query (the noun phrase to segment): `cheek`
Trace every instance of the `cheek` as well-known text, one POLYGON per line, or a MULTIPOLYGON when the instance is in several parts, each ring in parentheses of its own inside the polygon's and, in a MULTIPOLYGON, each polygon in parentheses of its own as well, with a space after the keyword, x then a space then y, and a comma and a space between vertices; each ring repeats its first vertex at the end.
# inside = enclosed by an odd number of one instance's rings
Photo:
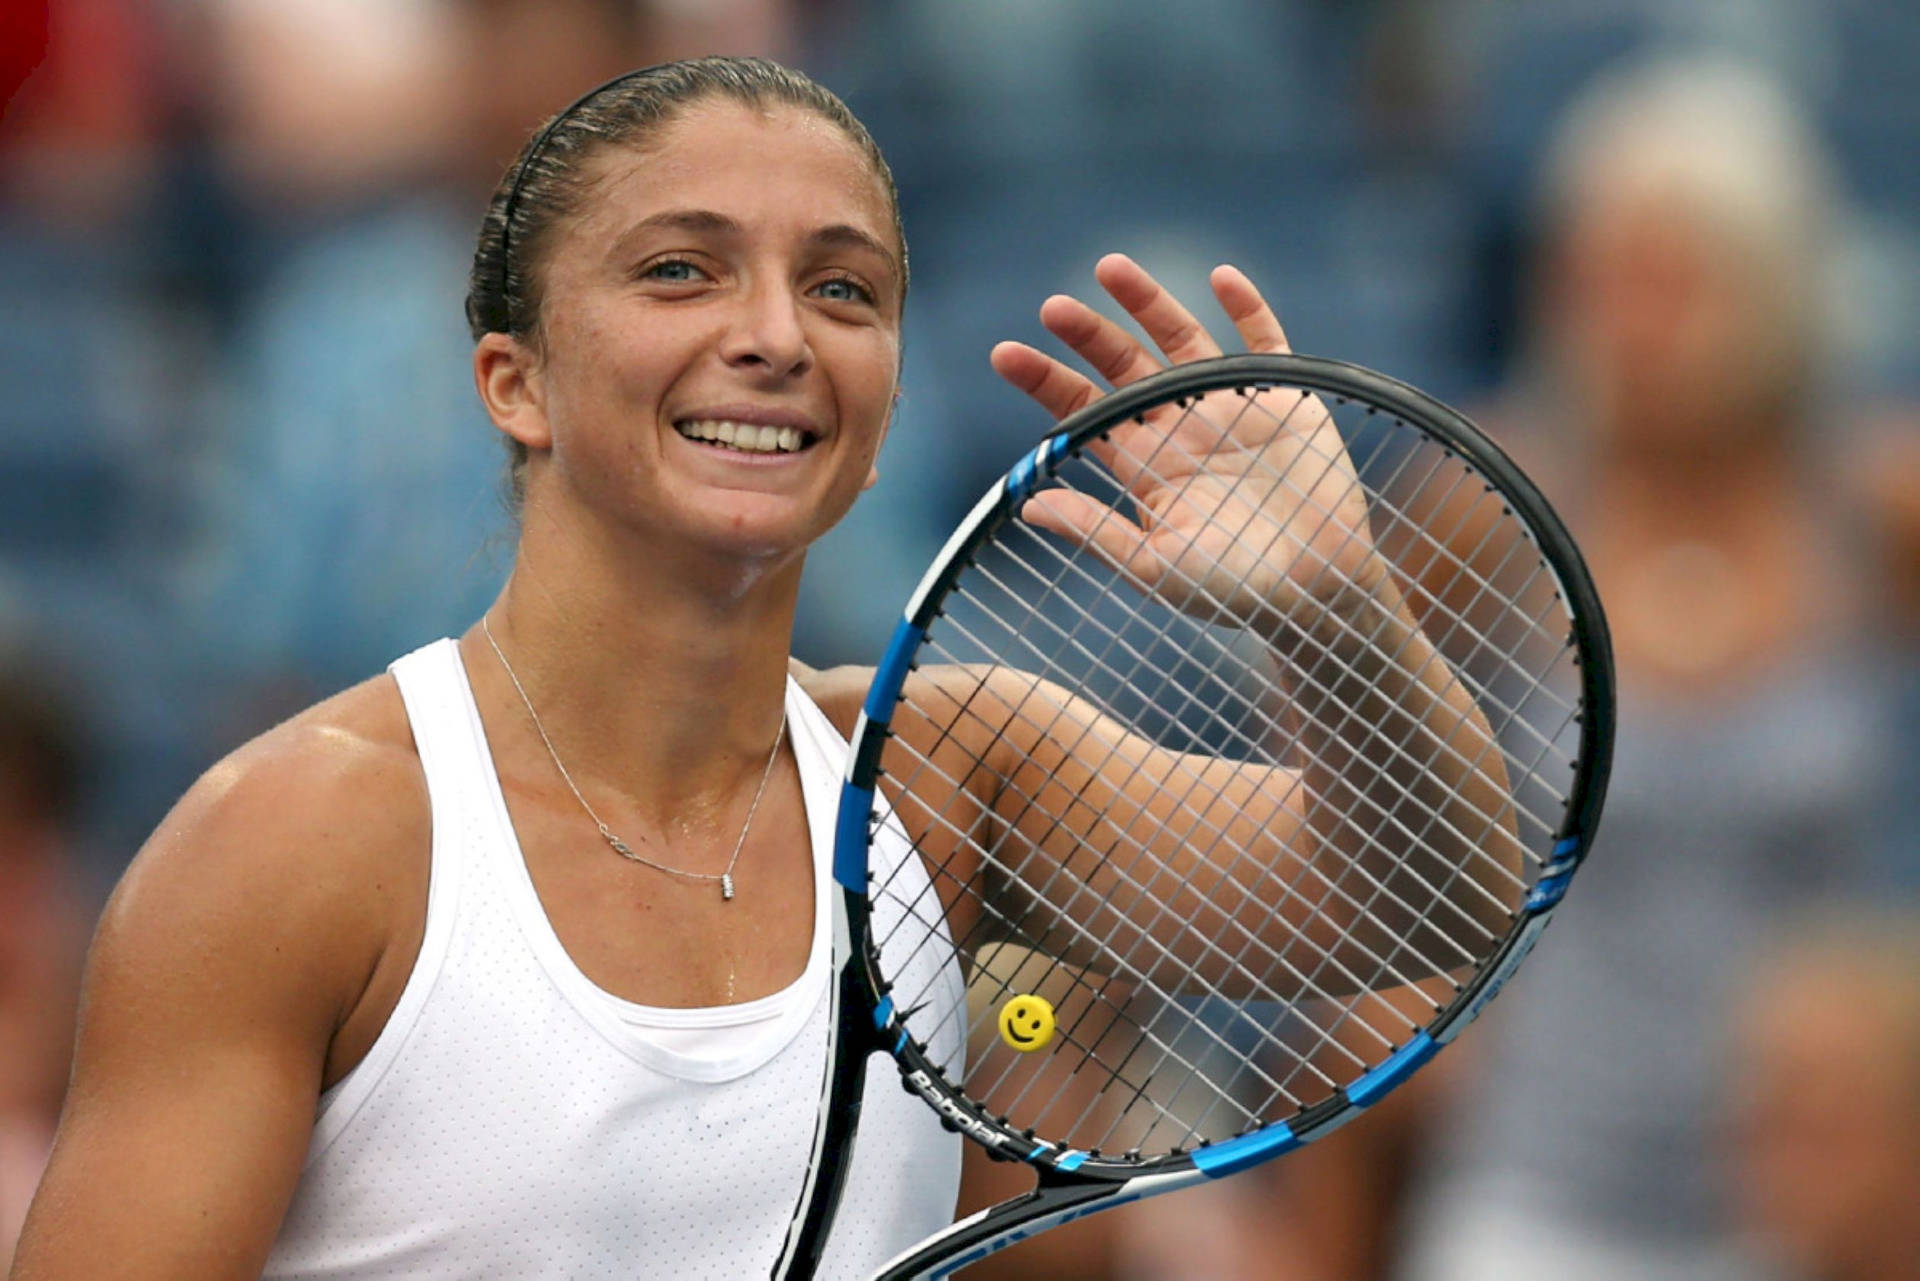
POLYGON ((653 413, 686 366, 685 353, 676 349, 670 335, 640 334, 631 329, 588 319, 577 323, 555 338, 554 350, 565 350, 565 360, 555 362, 549 382, 549 402, 559 448, 567 435, 585 430, 591 433, 609 423, 633 428, 641 418, 650 421, 653 413))
POLYGON ((830 368, 842 414, 858 417, 863 426, 871 419, 883 425, 892 407, 900 370, 900 348, 897 335, 882 330, 865 330, 831 336, 821 341, 821 355, 824 363, 830 368))

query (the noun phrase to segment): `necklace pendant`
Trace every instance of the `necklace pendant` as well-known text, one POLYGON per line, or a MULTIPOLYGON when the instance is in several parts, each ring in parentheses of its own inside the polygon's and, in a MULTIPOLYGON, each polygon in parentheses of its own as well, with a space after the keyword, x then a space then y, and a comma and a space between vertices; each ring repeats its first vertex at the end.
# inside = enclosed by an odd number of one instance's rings
POLYGON ((634 861, 639 861, 633 851, 621 838, 609 835, 608 840, 613 850, 622 857, 634 861))
POLYGON ((723 873, 721 877, 721 885, 723 900, 732 900, 735 895, 734 884, 731 875, 723 873))

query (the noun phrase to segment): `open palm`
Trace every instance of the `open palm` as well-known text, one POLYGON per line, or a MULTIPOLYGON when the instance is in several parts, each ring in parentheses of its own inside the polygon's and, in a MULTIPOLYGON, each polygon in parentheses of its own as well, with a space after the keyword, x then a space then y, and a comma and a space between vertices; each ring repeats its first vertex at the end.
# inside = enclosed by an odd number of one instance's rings
MULTIPOLYGON (((1213 392, 1185 405, 1163 405, 1088 446, 1132 497, 1139 520, 1071 489, 1041 491, 1023 509, 1025 519, 1090 547, 1160 599, 1197 617, 1242 623, 1273 617, 1310 628, 1322 612, 1380 590, 1385 573, 1371 543, 1366 501, 1335 425, 1318 397, 1295 389, 1213 392)), ((1101 284, 1139 323, 1169 361, 1184 362, 1222 354, 1210 334, 1149 274, 1122 255, 1109 255, 1095 269, 1101 284)), ((1042 305, 1041 321, 1116 387, 1159 371, 1163 364, 1126 331, 1077 300, 1058 295, 1042 305)), ((1009 341, 994 348, 995 369, 1061 419, 1104 393, 1092 380, 1031 347, 1009 341)), ((1213 290, 1251 351, 1286 352, 1287 340, 1271 310, 1244 274, 1224 266, 1213 273, 1213 290)))

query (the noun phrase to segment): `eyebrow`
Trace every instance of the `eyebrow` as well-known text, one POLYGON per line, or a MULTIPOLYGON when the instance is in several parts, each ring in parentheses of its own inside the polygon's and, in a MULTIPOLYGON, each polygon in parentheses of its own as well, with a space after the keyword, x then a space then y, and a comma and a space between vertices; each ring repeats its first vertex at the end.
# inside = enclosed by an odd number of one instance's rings
POLYGON ((658 228, 667 228, 698 232, 725 234, 739 234, 743 229, 737 221, 717 212, 697 209, 673 209, 654 214, 633 225, 620 238, 625 240, 642 231, 658 228))
MULTIPOLYGON (((624 246, 642 232, 655 229, 673 229, 702 234, 738 236, 745 230, 737 220, 716 211, 700 209, 673 209, 654 214, 633 225, 618 237, 615 246, 624 246)), ((807 243, 826 248, 846 248, 863 250, 877 255, 888 264, 897 281, 901 274, 900 264, 894 252, 870 233, 854 225, 841 223, 818 228, 807 236, 807 243)))
POLYGON ((848 224, 835 224, 815 230, 808 238, 809 242, 824 247, 852 248, 865 250, 874 253, 888 263, 897 278, 900 273, 899 264, 894 253, 879 240, 866 231, 848 224))

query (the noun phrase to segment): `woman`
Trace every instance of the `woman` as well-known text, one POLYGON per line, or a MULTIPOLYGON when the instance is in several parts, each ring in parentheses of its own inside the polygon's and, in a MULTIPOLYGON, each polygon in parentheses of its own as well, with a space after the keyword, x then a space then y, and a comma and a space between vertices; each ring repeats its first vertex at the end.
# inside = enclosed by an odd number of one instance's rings
MULTIPOLYGON (((800 670, 786 654, 803 554, 869 484, 896 395, 907 260, 890 176, 866 131, 820 87, 768 63, 713 59, 638 72, 592 94, 537 138, 496 195, 482 232, 469 301, 478 392, 512 449, 524 520, 511 581, 478 626, 293 719, 214 768, 166 821, 113 896, 94 949, 72 1098, 15 1276, 223 1276, 759 1275, 778 1250, 804 1163, 822 1071, 825 868, 836 778, 866 682, 862 673, 800 670)), ((825 1276, 858 1275, 951 1216, 958 1152, 928 1112, 893 1088, 874 1088, 825 1276)), ((1329 537, 1363 584, 1382 646, 1414 645, 1401 702, 1426 708, 1437 730, 1484 737, 1484 726, 1409 623, 1366 544, 1364 510, 1329 537)), ((1114 256, 1099 278, 1174 361, 1216 354, 1212 339, 1143 270, 1114 256)), ((1115 383, 1150 373, 1159 361, 1081 302, 1057 298, 1042 310, 1048 327, 1115 383)), ((1221 805, 1270 809, 1274 859, 1306 822, 1296 777, 1219 763, 1221 805)), ((1058 416, 1098 394, 1086 377, 1012 342, 994 351, 995 369, 1058 416)), ((1243 275, 1221 268, 1214 289, 1249 347, 1285 350, 1275 317, 1243 275)), ((1293 564, 1264 565, 1250 615, 1302 595, 1293 564)), ((1161 564, 1153 537, 1098 534, 1114 559, 1161 564)), ((1131 774, 1166 766, 1147 748, 1123 743, 1108 767, 1131 774)), ((1087 513, 1040 501, 1028 518, 1071 534, 1087 513)), ((961 746, 1041 760, 1046 742, 961 746)), ((944 813, 955 794, 913 797, 944 813)))

